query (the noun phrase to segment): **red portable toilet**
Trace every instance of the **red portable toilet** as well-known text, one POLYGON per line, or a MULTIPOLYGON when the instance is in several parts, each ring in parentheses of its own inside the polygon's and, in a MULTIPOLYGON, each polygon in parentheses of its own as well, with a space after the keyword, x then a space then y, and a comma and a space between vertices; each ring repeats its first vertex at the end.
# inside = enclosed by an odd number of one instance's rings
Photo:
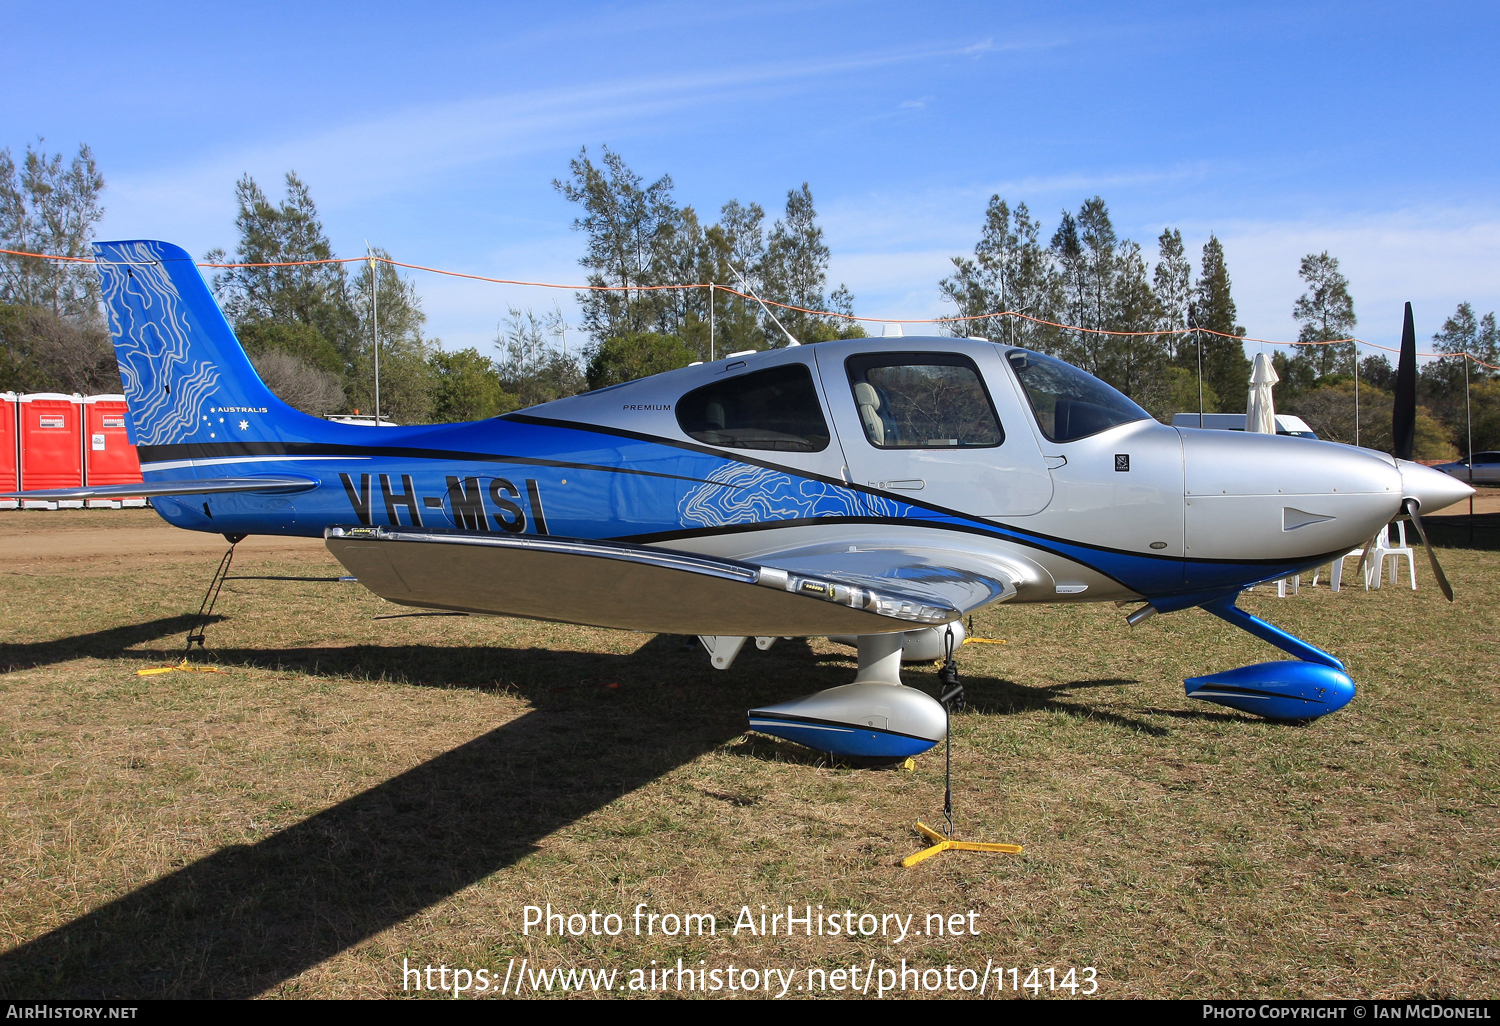
MULTIPOLYGON (((84 415, 84 485, 90 486, 138 483, 143 480, 136 449, 129 442, 126 429, 127 405, 122 395, 97 395, 82 399, 84 415)), ((92 499, 86 503, 90 507, 145 506, 144 497, 120 500, 92 499)))
MULTIPOLYGON (((20 476, 22 490, 79 487, 83 484, 82 396, 53 393, 38 393, 19 396, 20 476)), ((82 507, 82 500, 68 500, 59 503, 25 499, 24 508, 82 507)))
MULTIPOLYGON (((0 487, 0 491, 19 491, 19 444, 17 426, 18 420, 17 395, 12 392, 0 393, 0 487)), ((14 509, 18 507, 19 499, 0 499, 0 509, 14 509)))

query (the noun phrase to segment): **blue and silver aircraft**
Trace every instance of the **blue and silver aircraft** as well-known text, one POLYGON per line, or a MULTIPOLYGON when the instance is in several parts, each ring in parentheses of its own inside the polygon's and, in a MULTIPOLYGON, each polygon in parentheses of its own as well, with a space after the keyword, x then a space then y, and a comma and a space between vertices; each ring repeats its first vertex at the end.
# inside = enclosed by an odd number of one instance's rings
POLYGON ((734 355, 479 422, 379 429, 326 422, 291 409, 262 384, 187 252, 159 241, 97 243, 96 257, 145 484, 27 494, 27 498, 150 494, 156 511, 174 526, 237 538, 252 534, 317 535, 362 584, 391 603, 701 637, 715 667, 728 668, 749 638, 765 649, 778 637, 829 636, 855 645, 859 666, 853 683, 749 713, 752 728, 845 756, 901 757, 928 749, 946 735, 945 709, 933 698, 900 682, 901 661, 950 655, 967 613, 998 602, 1140 602, 1128 620, 1198 606, 1297 657, 1187 680, 1188 695, 1275 718, 1316 718, 1349 702, 1354 686, 1338 659, 1235 606, 1245 588, 1310 569, 1363 545, 1396 516, 1443 508, 1471 492, 1446 474, 1369 450, 1299 438, 1167 427, 1100 380, 1050 356, 971 337, 858 339, 734 355))

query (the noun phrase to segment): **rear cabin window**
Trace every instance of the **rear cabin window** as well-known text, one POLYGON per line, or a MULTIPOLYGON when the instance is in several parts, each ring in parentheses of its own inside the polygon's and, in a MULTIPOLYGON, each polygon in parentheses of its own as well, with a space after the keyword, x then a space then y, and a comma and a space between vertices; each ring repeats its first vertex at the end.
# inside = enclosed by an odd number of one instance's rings
POLYGON ((794 452, 818 452, 829 446, 830 434, 809 369, 800 363, 742 374, 689 392, 677 403, 677 420, 685 435, 707 444, 732 448, 794 452))
POLYGON ((859 418, 870 444, 882 449, 995 447, 1004 442, 1004 434, 975 363, 963 355, 937 353, 886 353, 852 356, 845 363, 859 418))

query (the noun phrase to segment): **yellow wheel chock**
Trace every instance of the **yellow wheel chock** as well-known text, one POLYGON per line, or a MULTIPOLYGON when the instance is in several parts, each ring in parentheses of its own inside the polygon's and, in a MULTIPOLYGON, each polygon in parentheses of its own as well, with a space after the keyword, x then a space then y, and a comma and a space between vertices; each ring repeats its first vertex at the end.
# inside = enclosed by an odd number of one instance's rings
POLYGON ((983 842, 973 842, 956 840, 918 821, 915 826, 917 831, 936 843, 902 860, 901 866, 909 868, 944 851, 955 850, 1019 854, 1023 851, 1022 846, 1017 845, 983 842))
POLYGON ((144 676, 162 674, 177 671, 206 672, 213 673, 223 673, 227 671, 214 667, 190 665, 185 658, 180 664, 173 666, 148 668, 137 670, 136 675, 144 676))

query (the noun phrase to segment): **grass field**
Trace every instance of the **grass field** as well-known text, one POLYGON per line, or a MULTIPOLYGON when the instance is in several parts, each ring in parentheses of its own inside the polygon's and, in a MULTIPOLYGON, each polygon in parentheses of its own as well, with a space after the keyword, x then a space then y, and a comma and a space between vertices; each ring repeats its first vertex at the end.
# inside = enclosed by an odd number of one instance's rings
MULTIPOLYGON (((1307 589, 1283 602, 1262 587, 1242 604, 1345 659, 1360 691, 1349 708, 1311 725, 1275 724, 1183 698, 1181 678, 1280 655, 1196 609, 1127 627, 1115 606, 999 607, 976 616, 975 633, 1006 644, 965 646, 960 657, 971 706, 954 720, 955 797, 961 836, 1024 844, 1024 855, 946 853, 908 870, 897 862, 921 846, 913 821, 941 822, 942 749, 919 758, 914 771, 833 768, 805 749, 745 732, 745 709, 849 681, 853 653, 821 640, 782 642, 719 673, 680 639, 496 619, 403 616, 355 584, 232 580, 225 588, 206 659, 224 672, 137 676, 136 669, 177 662, 188 621, 217 560, 214 540, 158 529, 149 510, 0 514, 5 572, 0 658, 0 996, 387 996, 413 993, 402 963, 505 972, 508 966, 620 969, 685 965, 794 972, 788 996, 802 996, 808 968, 892 966, 976 968, 1094 967, 1099 996, 1497 996, 1500 962, 1499 552, 1443 552, 1459 601, 1450 607, 1419 566, 1419 592, 1307 589), (974 914, 978 936, 769 937, 730 932, 742 905, 861 914, 974 914), (523 908, 549 903, 558 911, 622 915, 620 936, 523 936, 523 908), (634 936, 629 915, 642 902, 650 913, 715 913, 714 937, 634 936), (114 534, 131 543, 108 556, 114 534)), ((241 574, 336 575, 341 570, 318 544, 250 542, 235 564, 241 574)), ((928 666, 908 670, 908 683, 934 686, 928 666)))

